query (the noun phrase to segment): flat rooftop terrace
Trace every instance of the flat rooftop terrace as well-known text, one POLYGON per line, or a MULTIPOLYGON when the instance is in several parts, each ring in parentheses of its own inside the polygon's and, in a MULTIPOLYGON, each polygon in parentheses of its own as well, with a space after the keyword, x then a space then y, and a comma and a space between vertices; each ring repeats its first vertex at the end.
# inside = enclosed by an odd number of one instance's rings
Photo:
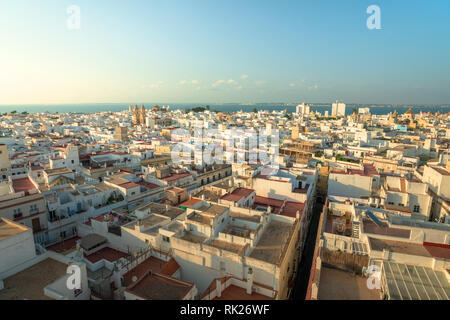
POLYGON ((127 291, 144 299, 159 300, 178 300, 183 299, 192 288, 193 284, 187 282, 157 274, 148 273, 135 283, 126 289, 127 291))
POLYGON ((208 238, 198 235, 194 234, 190 232, 185 232, 185 234, 179 238, 186 241, 197 243, 202 243, 208 238))
POLYGON ((365 233, 369 233, 381 235, 385 235, 397 237, 402 238, 409 239, 411 231, 407 229, 395 228, 389 227, 387 223, 383 222, 381 227, 377 225, 372 221, 368 219, 363 219, 363 225, 364 231, 365 233))
POLYGON ((265 230, 258 243, 250 255, 250 257, 267 262, 273 264, 279 265, 284 255, 290 240, 293 233, 293 228, 292 224, 278 221, 272 220, 265 230))
POLYGON ((2 219, 0 219, 0 241, 14 236, 27 231, 27 229, 25 226, 21 226, 15 223, 2 219))
POLYGON ((166 207, 166 204, 148 203, 147 204, 139 206, 134 210, 146 211, 144 210, 149 210, 153 213, 166 216, 170 218, 170 219, 174 219, 180 215, 184 213, 184 210, 179 208, 170 206, 166 207))
POLYGON ((380 291, 376 289, 370 290, 367 286, 367 279, 360 276, 354 275, 348 272, 332 268, 322 266, 319 285, 318 300, 380 300, 380 291))
POLYGON ((203 206, 198 209, 196 209, 204 214, 205 214, 213 216, 216 216, 222 213, 226 210, 228 209, 228 207, 214 204, 212 204, 208 206, 203 206))
POLYGON ((65 274, 68 266, 65 264, 49 258, 46 259, 4 280, 4 289, 0 291, 0 300, 21 300, 25 299, 30 300, 53 300, 44 294, 44 288, 65 274))
POLYGON ((208 243, 208 245, 209 245, 216 248, 234 253, 239 255, 243 255, 245 251, 245 245, 241 245, 221 240, 215 239, 208 243))
POLYGON ((388 250, 392 252, 427 257, 433 257, 426 249, 422 244, 418 244, 405 242, 388 240, 384 239, 377 239, 369 237, 369 243, 372 250, 381 251, 384 249, 388 250))
POLYGON ((252 222, 259 223, 261 219, 261 215, 250 215, 233 211, 230 211, 230 216, 233 218, 240 219, 252 222))

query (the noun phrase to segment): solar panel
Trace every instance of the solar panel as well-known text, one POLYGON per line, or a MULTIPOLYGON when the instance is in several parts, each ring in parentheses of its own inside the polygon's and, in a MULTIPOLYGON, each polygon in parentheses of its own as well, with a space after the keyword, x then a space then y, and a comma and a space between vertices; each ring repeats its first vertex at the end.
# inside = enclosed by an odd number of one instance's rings
POLYGON ((372 212, 368 211, 366 211, 366 215, 377 225, 380 227, 382 226, 382 224, 376 217, 372 212))

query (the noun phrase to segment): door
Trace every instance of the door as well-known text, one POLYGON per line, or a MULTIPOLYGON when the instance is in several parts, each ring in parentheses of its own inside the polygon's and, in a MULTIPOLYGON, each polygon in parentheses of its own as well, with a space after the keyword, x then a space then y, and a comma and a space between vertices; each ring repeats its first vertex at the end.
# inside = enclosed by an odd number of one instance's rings
POLYGON ((40 222, 39 218, 36 218, 32 219, 32 226, 33 232, 36 232, 40 230, 40 222))

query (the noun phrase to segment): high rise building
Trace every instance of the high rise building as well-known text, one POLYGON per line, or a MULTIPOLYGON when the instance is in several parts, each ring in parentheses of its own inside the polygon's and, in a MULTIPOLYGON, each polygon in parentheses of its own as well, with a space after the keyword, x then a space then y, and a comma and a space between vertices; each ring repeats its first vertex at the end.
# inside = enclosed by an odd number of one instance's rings
POLYGON ((332 116, 341 117, 345 116, 346 106, 343 102, 338 102, 336 99, 336 102, 332 104, 332 116))
POLYGON ((297 114, 308 115, 311 113, 311 106, 302 102, 302 103, 296 106, 296 112, 297 114))

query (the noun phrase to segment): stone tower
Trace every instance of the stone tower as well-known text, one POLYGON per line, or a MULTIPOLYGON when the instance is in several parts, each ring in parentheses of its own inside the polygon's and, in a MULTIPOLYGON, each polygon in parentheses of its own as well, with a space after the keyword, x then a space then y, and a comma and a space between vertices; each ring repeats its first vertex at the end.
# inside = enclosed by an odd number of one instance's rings
POLYGON ((137 105, 135 105, 133 113, 133 124, 135 125, 139 125, 140 118, 139 114, 139 110, 137 105))
POLYGON ((140 124, 143 125, 145 124, 146 113, 144 105, 141 106, 140 118, 139 121, 140 119, 140 124))

